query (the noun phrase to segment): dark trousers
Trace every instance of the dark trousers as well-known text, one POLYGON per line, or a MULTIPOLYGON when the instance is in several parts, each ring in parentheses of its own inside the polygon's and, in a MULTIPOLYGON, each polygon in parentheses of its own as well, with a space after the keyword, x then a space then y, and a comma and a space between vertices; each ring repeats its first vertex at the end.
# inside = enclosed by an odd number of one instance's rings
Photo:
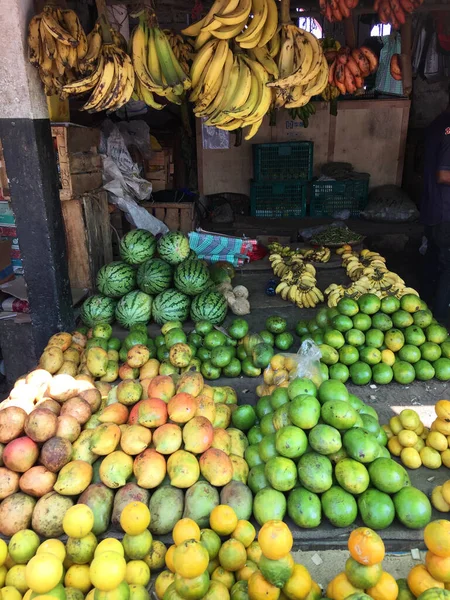
POLYGON ((436 319, 443 323, 447 322, 450 300, 450 222, 445 222, 438 225, 425 227, 425 235, 427 239, 427 251, 425 255, 424 268, 422 275, 421 290, 421 296, 433 309, 433 313, 436 319))

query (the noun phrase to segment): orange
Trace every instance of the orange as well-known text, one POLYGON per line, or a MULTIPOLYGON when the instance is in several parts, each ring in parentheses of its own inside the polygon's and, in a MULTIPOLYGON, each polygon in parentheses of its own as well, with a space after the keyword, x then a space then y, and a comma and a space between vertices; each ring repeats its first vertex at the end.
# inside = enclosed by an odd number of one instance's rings
POLYGON ((307 569, 303 565, 295 564, 293 573, 282 589, 283 593, 291 600, 302 600, 310 593, 312 586, 312 579, 307 569))
POLYGON ((258 542, 257 541, 253 541, 247 549, 247 558, 257 564, 259 563, 260 558, 262 554, 261 548, 258 542))
POLYGON ((200 529, 196 522, 189 518, 183 518, 176 523, 172 533, 172 535, 174 542, 177 546, 183 542, 189 539, 194 539, 200 542, 200 529))
POLYGON ((444 583, 441 582, 433 578, 423 564, 419 564, 411 569, 407 577, 407 583, 412 593, 417 597, 427 590, 433 588, 444 588, 444 583))
POLYGON ((227 571, 223 567, 219 566, 213 572, 211 576, 211 580, 220 582, 224 584, 229 591, 235 582, 235 577, 234 573, 227 571))
POLYGON ((262 553, 268 558, 272 560, 278 560, 290 552, 293 545, 293 541, 292 534, 288 526, 282 520, 270 520, 263 525, 258 534, 258 541, 260 545, 262 553))
POLYGON ((173 553, 173 563, 176 573, 186 578, 192 578, 197 577, 206 571, 209 563, 209 556, 207 551, 198 540, 186 540, 183 543, 176 547, 173 553))
POLYGON ((256 532, 254 526, 249 521, 245 520, 239 520, 235 529, 232 533, 231 537, 236 539, 241 542, 247 549, 254 540, 256 536, 256 532))
POLYGON ((258 570, 258 566, 253 561, 247 560, 244 566, 236 572, 236 577, 238 581, 243 580, 248 581, 248 580, 253 573, 258 570))
POLYGON ((440 581, 446 583, 450 583, 450 557, 441 557, 428 551, 425 558, 425 564, 427 569, 431 576, 440 581))
POLYGON ((341 572, 332 579, 328 585, 326 591, 326 596, 334 600, 343 600, 349 596, 364 591, 361 589, 355 588, 350 582, 346 576, 345 572, 341 572))
POLYGON ((376 585, 366 590, 366 593, 371 596, 373 600, 396 600, 398 596, 399 591, 397 583, 393 576, 386 572, 383 572, 381 576, 376 585))
POLYGON ((348 540, 348 546, 351 556, 358 562, 365 565, 372 565, 380 562, 383 560, 385 553, 385 547, 382 539, 376 532, 369 528, 365 527, 361 527, 352 531, 348 540))
POLYGON ((235 529, 238 523, 238 519, 234 510, 229 505, 218 505, 211 511, 210 518, 210 527, 218 534, 224 536, 230 535, 235 529))
POLYGON ((278 588, 266 581, 261 572, 257 571, 252 574, 248 581, 248 593, 249 597, 253 600, 278 600, 280 596, 280 591, 278 588))
POLYGON ((313 580, 311 589, 309 593, 306 597, 305 600, 319 600, 322 596, 322 590, 320 586, 313 580))
POLYGON ((245 546, 238 540, 231 538, 222 545, 219 551, 219 562, 223 568, 229 571, 237 571, 245 565, 247 557, 245 546))
MULTIPOLYGON (((426 526, 424 532, 424 542, 427 547, 432 553, 442 557, 450 556, 450 521, 442 519, 440 520, 433 521, 426 526)), ((445 498, 445 490, 446 482, 443 487, 444 500, 445 498)))
POLYGON ((165 563, 168 569, 173 573, 175 572, 175 569, 173 561, 173 557, 176 546, 174 543, 173 545, 168 548, 166 553, 165 556, 165 563))
POLYGON ((120 516, 120 524, 125 533, 132 535, 138 535, 148 528, 151 520, 150 512, 145 503, 136 501, 137 502, 131 502, 124 507, 120 516))
POLYGON ((158 598, 158 599, 162 599, 166 590, 174 581, 175 577, 174 573, 166 570, 160 573, 157 577, 155 581, 155 587, 154 585, 155 592, 158 598))

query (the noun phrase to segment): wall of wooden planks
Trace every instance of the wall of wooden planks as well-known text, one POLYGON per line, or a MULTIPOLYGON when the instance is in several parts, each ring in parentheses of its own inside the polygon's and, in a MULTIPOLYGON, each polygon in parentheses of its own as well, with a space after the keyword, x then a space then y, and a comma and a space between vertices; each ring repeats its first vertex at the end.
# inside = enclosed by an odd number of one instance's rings
POLYGON ((385 100, 358 100, 339 102, 337 118, 329 114, 329 105, 325 103, 317 103, 317 113, 311 117, 308 129, 300 127, 300 122, 291 120, 287 111, 281 110, 277 116, 276 126, 270 127, 267 117, 255 138, 248 142, 243 141, 241 147, 234 147, 234 135, 230 134, 230 148, 223 150, 203 149, 202 122, 197 118, 197 143, 199 186, 200 192, 205 195, 229 192, 249 194, 252 176, 252 144, 301 140, 314 141, 314 175, 319 175, 321 165, 327 162, 336 161, 351 162, 357 171, 370 173, 370 187, 386 184, 401 185, 410 105, 410 101, 401 99, 385 100))

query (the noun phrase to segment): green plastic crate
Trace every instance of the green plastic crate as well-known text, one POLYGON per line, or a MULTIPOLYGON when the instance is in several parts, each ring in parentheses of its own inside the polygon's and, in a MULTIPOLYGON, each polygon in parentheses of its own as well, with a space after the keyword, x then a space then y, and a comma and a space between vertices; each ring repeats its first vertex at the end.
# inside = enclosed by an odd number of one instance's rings
POLYGON ((306 182, 296 181, 272 182, 259 182, 253 181, 251 184, 251 215, 256 217, 283 218, 293 217, 298 218, 304 217, 306 212, 306 198, 307 186, 306 182))
POLYGON ((253 145, 253 179, 256 181, 286 181, 297 180, 308 181, 312 179, 313 169, 313 142, 305 141, 297 142, 271 143, 253 145))
POLYGON ((315 217, 329 217, 338 211, 345 210, 349 210, 352 217, 359 217, 360 212, 365 208, 368 199, 369 177, 366 178, 336 181, 317 181, 312 183, 310 201, 310 216, 315 217))

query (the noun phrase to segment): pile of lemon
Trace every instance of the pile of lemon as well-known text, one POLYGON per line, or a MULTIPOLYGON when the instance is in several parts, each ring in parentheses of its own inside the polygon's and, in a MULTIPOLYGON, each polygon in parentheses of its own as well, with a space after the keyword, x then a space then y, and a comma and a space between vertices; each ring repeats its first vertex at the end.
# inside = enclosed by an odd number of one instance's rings
POLYGON ((99 542, 92 532, 94 524, 94 514, 88 506, 83 504, 74 505, 66 513, 63 520, 63 529, 68 538, 66 544, 57 539, 49 539, 41 543, 36 533, 30 529, 22 530, 12 536, 8 545, 0 539, 0 599, 5 600, 32 600, 40 596, 50 596, 59 600, 95 600, 105 599, 112 594, 115 600, 149 600, 148 587, 152 569, 158 570, 163 567, 166 548, 160 541, 154 541, 148 529, 151 518, 149 508, 141 502, 133 502, 126 505, 121 513, 120 522, 125 534, 122 541, 114 538, 107 538, 99 542))
POLYGON ((233 598, 248 598, 252 600, 317 600, 321 595, 320 587, 312 581, 306 568, 295 563, 290 552, 293 544, 292 535, 287 525, 281 521, 269 521, 261 528, 256 541, 256 530, 248 520, 239 520, 232 508, 227 505, 218 505, 210 514, 210 528, 200 529, 195 522, 187 518, 178 521, 173 531, 174 544, 167 551, 165 559, 167 569, 161 572, 156 579, 154 589, 156 595, 159 600, 198 599, 211 600, 229 600, 233 598))
MULTIPOLYGON (((425 427, 416 411, 412 409, 404 409, 398 415, 391 418, 388 425, 382 425, 388 439, 387 446, 392 455, 399 457, 402 463, 409 469, 416 469, 422 466, 431 469, 437 469, 443 464, 449 468, 450 460, 449 437, 443 433, 439 415, 441 411, 441 403, 446 403, 450 406, 450 400, 440 400, 435 407, 438 417, 429 428, 425 427)), ((450 423, 444 422, 446 427, 450 433, 450 423)))

